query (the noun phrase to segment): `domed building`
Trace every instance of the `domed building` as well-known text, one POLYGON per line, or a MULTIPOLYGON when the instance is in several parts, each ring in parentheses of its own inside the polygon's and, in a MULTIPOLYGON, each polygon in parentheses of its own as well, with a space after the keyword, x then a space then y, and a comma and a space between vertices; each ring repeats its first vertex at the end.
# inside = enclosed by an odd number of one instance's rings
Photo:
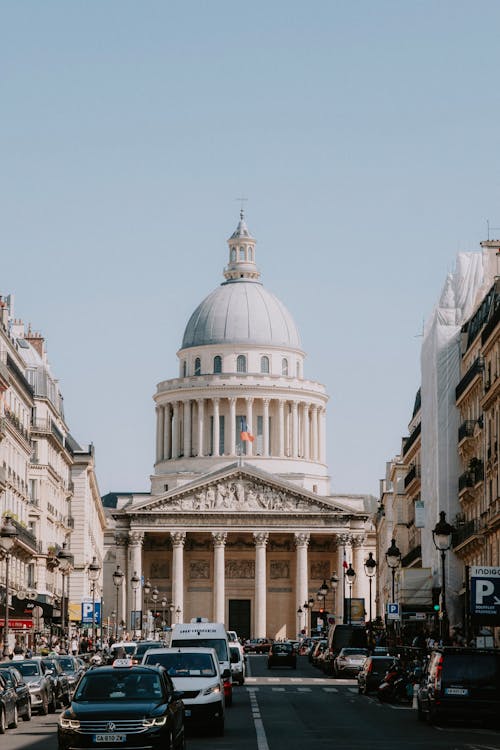
POLYGON ((178 377, 159 382, 154 397, 156 408, 156 458, 150 494, 111 493, 103 498, 110 520, 107 544, 107 577, 112 591, 111 577, 118 564, 129 582, 121 591, 118 606, 127 628, 135 631, 143 614, 143 629, 150 630, 154 609, 147 590, 156 592, 156 601, 163 599, 174 623, 201 616, 224 623, 246 637, 291 637, 325 619, 323 609, 341 620, 345 615, 346 596, 368 610, 363 564, 375 543, 371 520, 375 499, 362 495, 332 496, 326 461, 326 407, 328 398, 323 385, 304 376, 305 355, 295 321, 283 303, 263 286, 256 260, 256 243, 241 212, 238 226, 228 241, 228 259, 223 282, 196 307, 186 326, 178 356, 178 377), (340 581, 336 592, 332 588, 320 602, 315 595, 325 580, 327 585, 335 572, 340 581), (343 574, 348 562, 359 572, 352 591, 347 592, 343 574), (130 585, 132 579, 146 582, 145 587, 130 585))

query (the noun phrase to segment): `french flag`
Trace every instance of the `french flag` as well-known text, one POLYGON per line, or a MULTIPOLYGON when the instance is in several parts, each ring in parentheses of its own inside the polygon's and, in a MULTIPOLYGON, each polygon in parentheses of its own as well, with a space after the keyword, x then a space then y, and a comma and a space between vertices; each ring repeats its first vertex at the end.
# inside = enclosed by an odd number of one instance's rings
POLYGON ((246 417, 240 417, 240 437, 242 441, 248 441, 253 442, 255 438, 254 437, 249 429, 246 419, 246 417))

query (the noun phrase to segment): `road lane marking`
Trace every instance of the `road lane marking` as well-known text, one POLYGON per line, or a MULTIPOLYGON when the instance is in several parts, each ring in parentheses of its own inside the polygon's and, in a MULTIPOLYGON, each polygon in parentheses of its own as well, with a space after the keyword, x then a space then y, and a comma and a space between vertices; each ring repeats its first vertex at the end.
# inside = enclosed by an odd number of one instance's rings
POLYGON ((338 688, 332 687, 326 687, 322 689, 324 692, 339 693, 338 688))
POLYGON ((352 693, 356 693, 357 695, 358 691, 356 688, 350 687, 348 688, 348 692, 352 693))
POLYGON ((270 689, 274 692, 285 692, 285 688, 283 687, 273 687, 270 689))
POLYGON ((250 700, 254 724, 256 733, 257 745, 258 750, 269 750, 267 739, 262 720, 260 717, 260 711, 255 693, 256 692, 250 692, 250 700))
POLYGON ((297 690, 299 692, 311 692, 311 688, 307 687, 298 687, 297 690))

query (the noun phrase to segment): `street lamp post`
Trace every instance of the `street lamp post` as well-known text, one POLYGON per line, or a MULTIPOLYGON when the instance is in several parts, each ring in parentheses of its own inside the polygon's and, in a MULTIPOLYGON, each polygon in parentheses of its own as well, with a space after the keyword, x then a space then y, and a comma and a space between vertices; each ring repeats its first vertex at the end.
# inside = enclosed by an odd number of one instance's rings
POLYGON ((118 634, 119 608, 119 592, 123 582, 124 573, 122 572, 119 563, 112 575, 113 580, 116 590, 116 608, 115 631, 115 640, 118 641, 118 634))
POLYGON ((135 570, 130 580, 131 587, 133 592, 133 604, 134 608, 133 615, 133 622, 131 622, 131 628, 134 634, 134 638, 136 637, 138 628, 137 627, 137 591, 140 584, 140 580, 138 576, 135 570))
POLYGON ((0 531, 0 545, 5 561, 5 614, 4 637, 4 642, 2 655, 5 660, 9 657, 9 574, 10 552, 15 543, 18 532, 16 528, 12 522, 11 517, 7 515, 4 519, 4 522, 0 531))
POLYGON ((178 605, 175 611, 176 615, 176 623, 179 623, 179 619, 181 614, 181 609, 178 605))
POLYGON ((164 596, 161 601, 162 613, 162 633, 167 624, 165 619, 166 615, 165 613, 168 602, 165 596, 164 596))
POLYGON ((312 611, 314 603, 314 600, 311 596, 302 606, 303 610, 305 610, 306 616, 305 629, 309 631, 309 635, 312 636, 312 611))
POLYGON ((369 616, 370 628, 371 630, 372 618, 372 580, 375 575, 377 565, 376 561, 373 557, 373 553, 370 551, 368 557, 364 564, 365 574, 367 575, 369 582, 369 616))
POLYGON ((391 569, 392 577, 392 603, 395 604, 395 576, 396 570, 400 564, 401 560, 401 553, 399 549, 396 545, 394 537, 391 540, 391 545, 386 552, 385 555, 388 567, 391 569))
POLYGON ((172 623, 174 611, 175 610, 175 606, 172 601, 168 607, 169 611, 169 626, 172 627, 172 623))
POLYGON ((322 601, 323 604, 322 609, 323 621, 322 630, 324 631, 326 628, 326 597, 329 591, 329 588, 325 579, 317 593, 317 597, 318 601, 322 601))
MULTIPOLYGON (((88 567, 88 576, 92 586, 91 590, 92 592, 92 644, 95 652, 97 641, 97 632, 95 612, 95 601, 96 583, 100 574, 101 568, 97 561, 95 555, 88 567)), ((102 637, 102 627, 101 629, 101 639, 102 637)))
POLYGON ((443 644, 448 640, 449 632, 446 599, 445 574, 445 562, 446 552, 451 548, 453 527, 446 521, 446 514, 443 510, 439 512, 440 518, 432 532, 434 545, 441 555, 441 622, 440 633, 443 644))
POLYGON ((350 562, 348 568, 345 573, 349 587, 349 603, 348 620, 348 624, 351 625, 352 623, 352 587, 355 581, 356 577, 356 573, 352 567, 350 562))
POLYGON ((143 622, 143 626, 144 634, 147 638, 148 627, 149 609, 149 595, 151 591, 151 583, 148 578, 143 585, 143 591, 145 606, 145 617, 143 622))
POLYGON ((301 634, 302 626, 302 619, 303 611, 302 607, 299 606, 298 611, 297 609, 298 621, 298 633, 301 634))
POLYGON ((336 605, 337 607, 336 600, 337 590, 339 582, 339 579, 335 571, 330 578, 330 586, 333 594, 332 603, 333 608, 332 613, 336 621, 336 605))
POLYGON ((151 595, 151 597, 153 601, 153 639, 157 638, 156 637, 156 603, 158 599, 159 595, 159 591, 156 587, 152 590, 151 595))
POLYGON ((57 557, 62 576, 62 595, 61 618, 61 626, 63 645, 65 645, 66 637, 66 612, 67 614, 66 602, 69 601, 69 575, 73 567, 74 557, 67 550, 67 544, 64 542, 60 551, 58 552, 57 557))

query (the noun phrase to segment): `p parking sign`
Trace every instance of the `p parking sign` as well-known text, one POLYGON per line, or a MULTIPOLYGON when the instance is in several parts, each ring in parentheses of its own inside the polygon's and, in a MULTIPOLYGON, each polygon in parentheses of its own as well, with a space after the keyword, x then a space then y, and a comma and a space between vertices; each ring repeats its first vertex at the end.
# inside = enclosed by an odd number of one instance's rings
POLYGON ((470 602, 470 609, 471 615, 475 616, 479 619, 484 619, 490 622, 492 617, 500 622, 500 567, 486 566, 471 566, 470 571, 470 593, 471 597, 470 602))
POLYGON ((387 603, 387 620, 399 620, 400 616, 399 603, 387 603))
POLYGON ((95 605, 91 602, 82 602, 81 607, 81 620, 82 624, 87 625, 92 624, 94 621, 96 625, 100 625, 101 617, 101 609, 100 602, 95 602, 95 605), (93 613, 95 613, 95 620, 93 617, 93 613))

